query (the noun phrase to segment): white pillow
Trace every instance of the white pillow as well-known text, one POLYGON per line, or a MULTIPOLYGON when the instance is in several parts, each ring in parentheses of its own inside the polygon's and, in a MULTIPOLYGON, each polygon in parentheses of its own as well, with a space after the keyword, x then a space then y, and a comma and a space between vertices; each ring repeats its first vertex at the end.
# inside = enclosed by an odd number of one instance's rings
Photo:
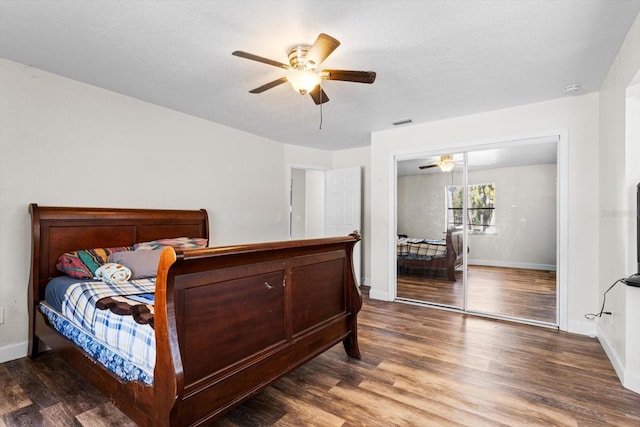
POLYGON ((106 263, 99 267, 96 271, 96 278, 108 283, 119 282, 126 281, 130 279, 132 274, 130 269, 126 267, 119 264, 113 263, 106 263))

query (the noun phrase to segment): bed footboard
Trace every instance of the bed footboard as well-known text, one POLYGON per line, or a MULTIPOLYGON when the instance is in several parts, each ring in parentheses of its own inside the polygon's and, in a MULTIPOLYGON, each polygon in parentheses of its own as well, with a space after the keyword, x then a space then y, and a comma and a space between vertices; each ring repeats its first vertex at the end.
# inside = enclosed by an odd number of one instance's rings
POLYGON ((207 422, 228 409, 255 394, 283 375, 338 343, 342 340, 348 356, 360 358, 357 340, 357 314, 363 303, 354 277, 352 261, 353 247, 360 237, 354 234, 346 237, 213 248, 181 252, 167 247, 161 257, 156 287, 155 322, 157 357, 154 377, 156 425, 188 425, 207 422))

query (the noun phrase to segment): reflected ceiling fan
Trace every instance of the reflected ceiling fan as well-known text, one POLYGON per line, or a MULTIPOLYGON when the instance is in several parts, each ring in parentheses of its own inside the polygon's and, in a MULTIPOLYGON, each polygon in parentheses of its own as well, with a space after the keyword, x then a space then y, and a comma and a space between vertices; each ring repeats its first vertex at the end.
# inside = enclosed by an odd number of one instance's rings
POLYGON ((232 55, 274 66, 288 70, 287 74, 280 78, 253 89, 249 93, 261 93, 288 81, 296 91, 303 95, 309 94, 317 106, 330 100, 320 85, 321 80, 333 80, 371 84, 375 81, 376 73, 372 71, 361 71, 330 69, 319 69, 320 64, 341 44, 338 40, 322 32, 317 38, 313 45, 300 45, 292 47, 288 52, 289 64, 283 63, 242 51, 233 51, 232 55))
POLYGON ((419 169, 427 169, 431 168, 438 167, 444 172, 448 172, 452 170, 457 162, 452 155, 441 155, 438 161, 430 164, 426 165, 419 166, 419 169))

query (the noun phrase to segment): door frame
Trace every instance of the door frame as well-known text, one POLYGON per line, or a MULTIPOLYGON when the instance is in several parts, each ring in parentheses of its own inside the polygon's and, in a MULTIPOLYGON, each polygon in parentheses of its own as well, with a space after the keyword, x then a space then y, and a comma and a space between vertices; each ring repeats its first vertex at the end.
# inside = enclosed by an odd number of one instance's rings
MULTIPOLYGON (((422 150, 391 152, 389 158, 390 185, 389 190, 389 203, 388 254, 388 295, 392 301, 397 301, 397 275, 396 252, 397 212, 397 161, 408 160, 421 156, 437 156, 454 152, 463 152, 510 147, 520 144, 530 144, 538 139, 541 143, 552 138, 557 138, 557 182, 556 186, 557 196, 556 219, 557 230, 556 243, 556 273, 557 289, 556 310, 559 330, 568 331, 568 255, 567 251, 568 243, 568 129, 557 129, 547 131, 495 138, 486 140, 464 141, 454 144, 436 144, 422 150)), ((472 312, 464 312, 471 314, 477 314, 472 312)))

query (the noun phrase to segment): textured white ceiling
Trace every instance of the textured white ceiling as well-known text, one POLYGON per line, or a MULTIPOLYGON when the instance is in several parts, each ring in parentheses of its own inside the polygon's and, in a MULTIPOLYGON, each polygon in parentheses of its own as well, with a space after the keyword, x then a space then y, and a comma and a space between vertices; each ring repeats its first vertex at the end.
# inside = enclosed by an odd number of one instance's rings
POLYGON ((369 145, 371 132, 393 128, 391 122, 408 117, 419 123, 562 97, 562 87, 579 82, 583 93, 597 91, 640 7, 640 0, 400 1, 241 1, 0 1, 0 56, 24 64, 285 143, 332 150, 369 145), (285 63, 289 46, 312 43, 321 31, 341 40, 342 44, 323 64, 324 68, 374 70, 379 74, 374 85, 328 81, 322 84, 330 99, 321 109, 307 96, 298 95, 286 83, 259 95, 247 91, 284 75, 278 68, 230 55, 233 50, 242 50, 285 63))

